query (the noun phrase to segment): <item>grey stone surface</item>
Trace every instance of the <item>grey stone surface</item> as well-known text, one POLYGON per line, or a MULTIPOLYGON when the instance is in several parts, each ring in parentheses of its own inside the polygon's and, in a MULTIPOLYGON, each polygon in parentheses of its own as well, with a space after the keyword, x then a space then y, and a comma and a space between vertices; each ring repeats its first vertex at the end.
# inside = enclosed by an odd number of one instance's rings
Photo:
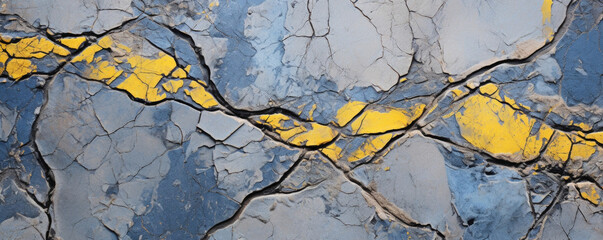
POLYGON ((456 210, 464 223, 469 225, 463 235, 465 239, 503 239, 507 238, 518 239, 527 233, 534 219, 525 182, 518 173, 510 169, 496 166, 486 166, 482 164, 464 169, 449 167, 447 172, 456 210))
POLYGON ((218 141, 224 141, 231 135, 240 128, 244 121, 238 120, 227 115, 219 111, 213 112, 206 111, 202 113, 199 122, 197 126, 204 132, 210 135, 214 139, 218 141))
POLYGON ((46 239, 46 234, 49 223, 48 217, 44 211, 27 193, 27 192, 18 185, 18 181, 14 175, 6 174, 0 174, 0 238, 5 239, 46 239))
MULTIPOLYGON (((210 227, 234 214, 245 196, 275 182, 298 158, 299 152, 269 140, 259 131, 260 137, 248 138, 240 142, 241 148, 214 142, 209 136, 196 131, 197 120, 204 115, 211 116, 211 112, 200 112, 182 104, 170 102, 148 107, 130 100, 125 94, 111 90, 100 83, 86 81, 71 74, 59 74, 50 85, 49 101, 41 113, 36 142, 45 160, 52 170, 57 185, 52 196, 53 206, 51 213, 53 217, 52 227, 58 236, 65 239, 76 238, 132 238, 157 236, 180 238, 201 237, 210 227), (115 120, 112 126, 119 126, 109 133, 100 119, 115 120), (174 141, 169 131, 179 131, 179 141, 174 141), (201 199, 192 201, 190 194, 200 194, 201 199), (123 113, 118 118, 110 117, 115 113, 123 113), (113 111, 104 111, 107 107, 112 107, 113 111), (99 107, 95 102, 105 104, 99 107)), ((205 119, 207 124, 219 124, 229 121, 241 122, 233 117, 205 119)))
MULTIPOLYGON (((543 221, 541 229, 537 236, 543 239, 598 239, 603 237, 603 233, 600 227, 603 223, 603 217, 601 214, 601 207, 593 204, 579 197, 580 191, 591 191, 586 189, 582 190, 578 190, 580 185, 584 184, 590 187, 597 187, 587 183, 568 184, 566 191, 569 191, 568 195, 562 199, 562 201, 554 205, 553 209, 550 215, 546 217, 543 221)), ((600 188, 597 192, 601 193, 600 188)))
POLYGON ((70 33, 77 34, 85 32, 93 32, 99 34, 119 26, 123 22, 136 17, 133 12, 130 6, 132 0, 119 0, 115 1, 103 0, 78 0, 74 1, 70 0, 46 1, 26 0, 24 1, 3 1, 0 12, 4 14, 17 14, 38 28, 49 28, 52 32, 63 33, 70 33), (69 18, 64 17, 69 15, 69 18))
POLYGON ((298 168, 283 182, 287 189, 295 191, 258 197, 251 200, 239 218, 229 226, 223 228, 211 235, 210 239, 329 239, 439 239, 437 235, 431 231, 405 225, 386 213, 375 204, 374 200, 357 185, 349 181, 325 159, 317 156, 312 156, 302 161, 302 168, 298 168), (309 172, 316 173, 308 179, 301 179, 309 172))
POLYGON ((429 225, 443 233, 447 238, 460 238, 463 231, 458 215, 455 211, 447 177, 447 170, 445 164, 445 159, 434 141, 423 137, 418 133, 414 133, 408 138, 400 139, 391 146, 391 150, 381 159, 377 160, 377 164, 363 165, 354 169, 352 176, 370 189, 378 193, 385 200, 396 206, 401 212, 413 221, 423 225, 429 225))
POLYGON ((45 203, 48 199, 47 195, 50 190, 50 186, 46 179, 46 172, 40 164, 39 157, 36 153, 32 139, 32 126, 37 116, 36 111, 43 105, 43 92, 38 82, 45 81, 40 77, 31 77, 15 83, 7 81, 0 83, 0 173, 7 171, 13 171, 19 175, 19 180, 29 185, 26 190, 33 194, 38 201, 45 203))
POLYGON ((438 59, 442 64, 443 71, 452 75, 459 75, 463 76, 482 67, 503 59, 524 58, 528 56, 546 43, 549 32, 551 37, 564 20, 568 1, 552 1, 548 18, 543 1, 509 1, 492 3, 460 0, 456 1, 446 1, 433 19, 437 34, 438 44, 432 46, 440 48, 441 55, 438 59))
POLYGON ((603 119, 601 31, 603 4, 600 0, 471 1, 467 0, 307 0, 253 0, 231 1, 207 0, 33 0, 0 1, 0 239, 601 239, 601 200, 603 180, 603 119))

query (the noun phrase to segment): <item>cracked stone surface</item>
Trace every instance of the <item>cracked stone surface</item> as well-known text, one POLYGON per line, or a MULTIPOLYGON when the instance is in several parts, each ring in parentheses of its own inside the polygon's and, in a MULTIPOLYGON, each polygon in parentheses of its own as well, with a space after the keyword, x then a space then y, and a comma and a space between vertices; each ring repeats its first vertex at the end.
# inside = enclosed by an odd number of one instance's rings
POLYGON ((254 0, 232 1, 206 0, 0 0, 0 239, 466 239, 603 239, 603 54, 602 50, 603 1, 597 0, 470 1, 466 0, 254 0))

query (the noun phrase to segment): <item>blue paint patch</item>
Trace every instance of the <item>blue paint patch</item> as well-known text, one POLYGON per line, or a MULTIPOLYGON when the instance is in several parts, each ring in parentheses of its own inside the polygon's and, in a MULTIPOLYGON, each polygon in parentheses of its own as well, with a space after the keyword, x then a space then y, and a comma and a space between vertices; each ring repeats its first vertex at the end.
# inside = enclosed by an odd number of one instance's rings
POLYGON ((224 195, 217 193, 215 171, 212 165, 211 149, 205 148, 200 148, 186 160, 184 151, 189 145, 187 141, 181 148, 169 152, 168 155, 171 161, 170 170, 167 175, 160 183, 156 191, 157 196, 149 212, 141 216, 133 217, 134 226, 129 230, 128 235, 133 239, 138 239, 141 235, 143 239, 154 238, 183 239, 200 239, 209 228, 233 215, 240 205, 224 195))
POLYGON ((462 220, 468 226, 463 239, 519 239, 528 231, 534 219, 529 205, 526 185, 519 174, 511 170, 502 167, 481 165, 464 169, 460 169, 446 164, 449 185, 453 196, 453 201, 462 220))
POLYGON ((597 19, 603 11, 602 5, 598 4, 594 4, 590 1, 581 1, 576 11, 576 17, 570 26, 568 31, 562 38, 557 47, 557 51, 554 56, 560 64, 564 75, 561 84, 561 95, 570 107, 580 104, 603 106, 603 68, 601 64, 603 63, 603 53, 601 48, 600 41, 603 37, 603 32, 600 30, 603 23, 597 19))

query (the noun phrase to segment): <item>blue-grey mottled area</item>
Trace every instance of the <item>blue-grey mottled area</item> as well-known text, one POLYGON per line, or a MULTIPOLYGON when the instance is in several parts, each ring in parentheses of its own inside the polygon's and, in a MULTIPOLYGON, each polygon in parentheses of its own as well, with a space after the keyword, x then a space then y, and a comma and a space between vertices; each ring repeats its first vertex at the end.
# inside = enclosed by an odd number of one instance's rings
POLYGON ((452 0, 27 0, 0 0, 0 239, 212 239, 497 239, 603 239, 603 30, 603 0, 518 0, 496 1, 452 0), (511 129, 512 140, 530 136, 520 147, 524 155, 493 152, 502 136, 489 136, 485 125, 471 139, 467 125, 484 123, 484 119, 470 119, 469 124, 458 120, 472 105, 466 103, 483 97, 503 107, 491 110, 498 114, 493 121, 502 127, 510 121, 500 115, 506 114, 528 126, 528 132, 511 129))

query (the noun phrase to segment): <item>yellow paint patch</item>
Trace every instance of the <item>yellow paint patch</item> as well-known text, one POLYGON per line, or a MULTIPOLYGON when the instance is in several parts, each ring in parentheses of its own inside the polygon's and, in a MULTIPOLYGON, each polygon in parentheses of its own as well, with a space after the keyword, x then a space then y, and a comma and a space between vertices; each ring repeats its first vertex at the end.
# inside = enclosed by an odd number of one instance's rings
POLYGON ((384 171, 389 171, 390 169, 390 167, 386 167, 385 166, 384 171))
POLYGON ((218 7, 219 5, 219 1, 217 0, 213 1, 209 4, 209 6, 210 10, 214 8, 214 7, 218 7))
POLYGON ((121 70, 117 70, 117 68, 109 63, 108 61, 101 61, 101 58, 96 58, 98 59, 95 59, 96 66, 95 68, 91 68, 87 73, 87 78, 89 78, 100 81, 106 81, 106 84, 109 84, 123 73, 123 71, 121 70))
POLYGON ((162 84, 163 88, 168 92, 172 93, 176 93, 183 85, 183 80, 171 80, 166 83, 162 84))
POLYGON ((68 50, 64 48, 59 46, 56 46, 54 47, 52 52, 55 54, 59 55, 60 56, 67 56, 71 54, 72 53, 68 51, 68 50))
POLYGON ((459 87, 461 88, 458 88, 451 90, 453 97, 454 100, 456 101, 465 96, 469 93, 469 91, 468 89, 464 87, 459 87))
POLYGON ((453 96, 456 97, 461 95, 463 91, 459 89, 453 89, 452 92, 453 96))
POLYGON ((52 52, 61 56, 66 56, 70 54, 68 50, 55 44, 51 41, 45 38, 41 37, 31 37, 29 38, 24 38, 15 43, 11 43, 6 45, 5 49, 8 54, 13 57, 22 58, 42 58, 52 52))
POLYGON ((498 91, 498 86, 492 83, 489 83, 479 88, 480 93, 489 96, 493 94, 497 91, 498 91))
POLYGON ((339 126, 344 126, 356 116, 367 104, 363 102, 357 101, 353 101, 349 102, 339 109, 335 118, 336 119, 335 124, 339 126))
POLYGON ((585 136, 586 139, 594 140, 600 143, 601 144, 603 144, 603 132, 593 132, 595 133, 590 133, 585 136))
POLYGON ((100 39, 99 38, 98 45, 101 46, 103 48, 109 48, 111 47, 113 43, 113 39, 111 37, 107 36, 100 39))
MULTIPOLYGON (((542 124, 538 130, 538 134, 531 135, 526 139, 525 146, 523 150, 523 157, 526 159, 533 159, 539 156, 543 146, 546 144, 553 134, 554 130, 547 125, 542 124)), ((532 126, 533 129, 536 126, 532 126)))
MULTIPOLYGON (((71 54, 68 50, 43 37, 38 36, 36 37, 31 37, 19 39, 15 42, 11 43, 0 43, 0 47, 4 50, 0 52, 0 73, 6 70, 10 78, 17 80, 28 74, 36 72, 37 68, 30 59, 35 58, 43 58, 52 53, 62 57, 71 54)), ((2 37, 3 41, 12 39, 9 37, 2 37)), ((57 61, 62 62, 65 60, 59 58, 57 61)))
POLYGON ((546 150, 544 153, 544 157, 553 160, 562 162, 568 159, 572 143, 569 137, 566 133, 561 132, 557 132, 553 137, 546 150))
POLYGON ((429 110, 428 110, 426 115, 430 115, 434 110, 435 112, 435 110, 438 106, 438 104, 436 103, 434 104, 433 105, 429 110))
POLYGON ((454 83, 455 81, 455 79, 454 78, 449 76, 447 79, 449 83, 454 83))
POLYGON ((192 81, 189 85, 190 91, 189 89, 185 89, 185 94, 191 97, 193 101, 200 105, 204 108, 209 108, 213 107, 218 106, 218 102, 215 99, 206 89, 204 89, 206 88, 196 81, 192 81))
POLYGON ((132 74, 116 87, 127 91, 137 98, 153 102, 161 100, 165 98, 165 94, 160 94, 159 89, 155 87, 161 79, 168 74, 176 67, 176 62, 172 57, 162 52, 160 52, 157 59, 151 59, 140 56, 134 56, 127 59, 128 62, 133 70, 132 74))
POLYGON ((404 77, 405 78, 401 78, 399 81, 399 83, 402 83, 408 80, 408 79, 404 77))
POLYGON ((13 57, 24 58, 41 58, 45 56, 52 51, 53 47, 52 43, 49 44, 45 41, 43 39, 41 44, 40 39, 36 37, 26 38, 22 39, 15 43, 8 44, 5 46, 5 50, 9 55, 13 57))
POLYGON ((75 62, 86 61, 88 64, 92 62, 94 59, 95 54, 99 51, 103 49, 103 48, 96 44, 84 49, 81 53, 72 59, 71 62, 75 62))
POLYGON ((309 112, 309 119, 310 121, 314 121, 313 116, 315 109, 316 111, 317 106, 318 105, 314 104, 309 112))
POLYGON ((71 62, 77 62, 84 61, 84 59, 87 63, 91 63, 94 59, 95 54, 99 51, 103 49, 108 49, 112 46, 113 42, 112 38, 110 36, 106 36, 100 39, 99 39, 98 43, 90 46, 85 49, 77 56, 73 58, 71 62))
POLYGON ((542 24, 544 25, 548 23, 548 25, 543 27, 543 34, 547 40, 548 42, 552 41, 554 37, 554 29, 549 26, 547 26, 551 24, 551 13, 553 1, 551 0, 544 0, 541 8, 542 16, 542 24))
POLYGON ((466 100, 463 105, 464 111, 456 112, 454 115, 459 126, 461 134, 465 140, 477 148, 481 149, 494 155, 501 155, 509 157, 515 160, 527 161, 535 158, 540 150, 547 142, 553 132, 548 126, 544 125, 537 130, 534 135, 530 134, 536 121, 524 114, 494 99, 480 95, 474 95, 466 100), (519 156, 523 156, 523 159, 515 159, 519 156))
POLYGON ((311 123, 311 128, 305 129, 303 133, 298 134, 287 139, 289 142, 295 145, 302 146, 317 146, 325 143, 330 141, 336 137, 337 133, 333 130, 327 126, 321 125, 317 123, 311 123))
POLYGON ((31 73, 35 72, 36 68, 36 66, 32 64, 33 63, 29 60, 25 59, 11 59, 6 66, 6 71, 11 78, 15 80, 19 80, 20 79, 24 76, 31 73))
POLYGON ((553 40, 554 38, 554 31, 551 27, 547 26, 546 25, 543 29, 543 34, 547 40, 549 42, 553 40))
POLYGON ((419 117, 423 112, 425 108, 425 104, 417 104, 409 109, 404 109, 389 107, 385 107, 384 111, 381 111, 373 109, 364 111, 356 120, 352 122, 351 127, 355 134, 367 134, 380 133, 397 129, 401 129, 407 126, 419 117))
POLYGON ((117 44, 116 48, 117 47, 119 49, 123 50, 127 53, 130 53, 131 52, 131 48, 128 47, 122 44, 117 44))
POLYGON ((571 135, 571 140, 572 138, 573 143, 570 156, 570 159, 574 161, 577 160, 589 160, 592 155, 596 152, 596 143, 593 141, 586 140, 582 138, 575 135, 571 135))
POLYGON ((342 154, 341 156, 343 149, 338 146, 337 146, 335 142, 325 147, 320 149, 319 151, 326 155, 328 158, 335 162, 339 160, 342 156, 342 154))
POLYGON ((551 0, 544 0, 541 8, 542 16, 542 24, 544 24, 547 22, 549 22, 550 24, 551 16, 551 12, 553 1, 551 0))
POLYGON ((583 189, 580 189, 580 194, 583 199, 587 200, 592 203, 596 205, 599 205, 601 199, 594 185, 595 184, 592 185, 583 191, 583 189))
POLYGON ((74 37, 70 38, 65 38, 59 39, 59 42, 68 47, 72 49, 78 49, 86 40, 86 38, 84 37, 74 37))
POLYGON ((5 71, 4 70, 6 65, 6 61, 8 60, 8 56, 7 53, 3 52, 0 51, 0 74, 5 71))
POLYGON ((505 95, 504 98, 503 102, 507 103, 513 107, 514 109, 518 109, 518 110, 520 109, 515 100, 510 98, 505 95))
POLYGON ((589 131, 593 128, 589 124, 581 122, 582 123, 573 123, 573 120, 570 124, 573 126, 579 127, 582 131, 589 131))
POLYGON ((531 107, 528 106, 523 104, 519 103, 519 106, 522 106, 520 107, 527 110, 531 110, 531 107))
POLYGON ((269 115, 260 115, 260 120, 258 123, 270 126, 284 141, 297 146, 317 146, 328 142, 332 140, 337 136, 337 132, 327 126, 316 123, 301 123, 291 119, 287 116, 282 114, 275 114, 269 115))
POLYGON ((383 148, 390 141, 394 134, 385 134, 379 136, 368 138, 360 147, 360 148, 355 151, 351 154, 347 160, 350 162, 354 162, 362 159, 366 157, 374 154, 383 148))
POLYGON ((171 76, 175 78, 186 78, 187 76, 187 72, 181 68, 178 68, 172 72, 171 76))

